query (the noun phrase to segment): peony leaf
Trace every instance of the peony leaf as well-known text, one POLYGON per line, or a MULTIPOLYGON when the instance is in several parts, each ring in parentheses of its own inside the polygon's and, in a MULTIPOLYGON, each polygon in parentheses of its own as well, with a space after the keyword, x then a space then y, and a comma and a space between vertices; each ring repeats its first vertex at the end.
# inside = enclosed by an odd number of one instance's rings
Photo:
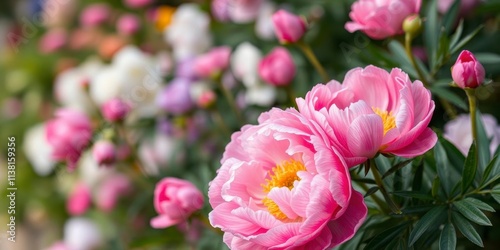
POLYGON ((472 205, 478 208, 479 209, 491 212, 495 212, 495 209, 486 203, 480 200, 470 197, 463 200, 463 201, 472 205))
POLYGON ((436 57, 439 35, 439 30, 441 26, 438 22, 437 0, 434 0, 429 3, 428 9, 425 15, 426 21, 424 27, 424 43, 428 53, 429 57, 430 68, 433 69, 436 67, 437 63, 437 55, 436 57))
POLYGON ((439 249, 442 250, 454 250, 456 247, 456 241, 457 241, 455 228, 454 228, 453 224, 449 223, 447 223, 444 227, 441 233, 439 241, 439 249))
POLYGON ((453 220, 459 231, 468 239, 473 243, 481 247, 483 247, 483 243, 481 238, 471 223, 461 215, 457 212, 453 212, 452 215, 453 220))
POLYGON ((492 225, 490 221, 482 211, 472 204, 464 200, 460 200, 462 201, 454 202, 453 204, 456 209, 465 217, 471 221, 476 223, 480 225, 488 226, 492 225))
POLYGON ((468 152, 468 154, 463 168, 462 177, 462 194, 464 194, 470 186, 474 180, 476 174, 477 168, 477 157, 476 146, 476 142, 473 142, 468 152))
POLYGON ((405 231, 408 227, 409 223, 405 223, 389 228, 374 236, 366 246, 365 249, 384 249, 388 246, 386 245, 391 242, 405 231))
POLYGON ((440 221, 440 217, 443 217, 443 215, 446 215, 446 207, 442 206, 437 206, 432 209, 423 216, 415 225, 409 237, 409 246, 412 246, 420 237, 426 231, 433 225, 437 225, 440 221))

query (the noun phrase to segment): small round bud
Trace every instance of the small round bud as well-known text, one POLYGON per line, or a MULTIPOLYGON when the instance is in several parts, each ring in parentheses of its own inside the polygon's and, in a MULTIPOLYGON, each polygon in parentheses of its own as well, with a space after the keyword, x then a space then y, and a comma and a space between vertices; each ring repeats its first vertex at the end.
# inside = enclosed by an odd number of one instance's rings
POLYGON ((422 21, 418 14, 414 14, 405 18, 405 19, 403 23, 403 28, 404 32, 409 34, 413 36, 417 35, 420 32, 422 24, 422 21))

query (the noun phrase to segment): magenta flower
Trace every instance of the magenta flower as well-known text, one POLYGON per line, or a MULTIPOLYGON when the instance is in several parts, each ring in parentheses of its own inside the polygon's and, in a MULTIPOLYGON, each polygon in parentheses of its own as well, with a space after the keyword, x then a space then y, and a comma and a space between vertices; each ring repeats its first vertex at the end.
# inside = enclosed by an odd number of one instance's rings
POLYGON ((131 183, 129 179, 124 175, 116 174, 107 178, 106 178, 100 186, 96 195, 96 206, 103 211, 107 212, 112 211, 115 207, 117 203, 119 198, 127 194, 131 191, 131 183))
POLYGON ((82 12, 80 16, 80 22, 83 26, 88 27, 96 26, 101 24, 105 22, 110 18, 111 12, 110 8, 107 4, 99 3, 95 3, 97 4, 92 4, 85 8, 82 12))
POLYGON ((269 84, 277 86, 281 86, 288 85, 293 79, 295 77, 296 69, 294 62, 291 55, 286 48, 278 47, 273 50, 259 62, 258 70, 259 76, 269 84))
POLYGON ((154 197, 154 203, 155 209, 159 215, 151 220, 151 226, 154 228, 164 228, 184 222, 190 215, 203 207, 204 200, 203 195, 192 183, 185 180, 169 177, 171 178, 164 178, 156 185, 154 197))
POLYGON ((428 126, 433 114, 435 106, 430 93, 420 81, 411 82, 407 74, 396 68, 389 72, 371 65, 365 68, 355 68, 346 74, 343 84, 333 81, 325 85, 321 84, 317 85, 306 95, 305 99, 297 98, 297 104, 300 112, 307 117, 319 123, 332 140, 334 145, 345 158, 349 167, 354 166, 376 156, 377 153, 391 154, 403 157, 413 157, 423 154, 434 146, 437 140, 437 136, 428 126))
POLYGON ((61 29, 55 28, 50 30, 45 34, 44 34, 40 40, 39 44, 39 48, 41 52, 46 53, 51 53, 56 51, 64 47, 67 43, 68 37, 67 32, 63 29, 61 29))
POLYGON ((452 77, 455 83, 461 88, 476 88, 484 82, 485 76, 485 71, 482 65, 475 57, 471 52, 467 50, 463 50, 460 54, 457 60, 452 68, 452 77))
POLYGON ((278 39, 282 43, 293 43, 298 41, 304 34, 307 30, 307 25, 304 19, 300 17, 290 13, 284 10, 280 10, 273 14, 272 18, 275 30, 276 35, 278 39))
POLYGON ((103 165, 107 166, 112 164, 115 163, 117 156, 116 149, 115 145, 111 142, 106 140, 102 140, 97 142, 93 145, 92 155, 98 165, 103 165))
POLYGON ((131 108, 129 104, 119 98, 114 98, 108 101, 107 101, 103 104, 101 108, 101 112, 103 116, 107 121, 112 122, 122 121, 127 115, 130 112, 131 108))
POLYGON ((60 161, 66 161, 70 170, 74 169, 78 160, 80 157, 82 152, 88 145, 91 139, 92 135, 91 121, 86 115, 78 111, 70 109, 61 109, 56 111, 55 118, 47 122, 45 132, 48 143, 52 146, 52 159, 60 161))
POLYGON ((117 30, 122 34, 128 35, 132 35, 136 33, 138 31, 140 27, 140 23, 139 19, 136 15, 132 14, 125 14, 120 17, 117 21, 117 30))
POLYGON ((125 5, 131 8, 138 8, 145 7, 153 3, 153 0, 124 0, 125 5))
POLYGON ((211 77, 215 76, 219 74, 228 67, 231 52, 231 48, 227 46, 222 46, 214 48, 207 53, 196 58, 194 67, 195 71, 199 77, 211 77))
POLYGON ((70 194, 68 198, 66 206, 67 208, 68 213, 73 216, 76 216, 84 214, 90 206, 91 204, 91 195, 89 187, 82 183, 77 183, 79 184, 76 184, 73 190, 70 194))
POLYGON ((421 0, 357 0, 351 7, 351 11, 349 15, 352 21, 345 24, 345 28, 351 33, 360 30, 373 39, 382 39, 403 33, 402 26, 404 19, 411 14, 418 14, 421 6, 421 0))
POLYGON ((293 109, 285 110, 274 109, 259 116, 259 124, 243 126, 242 131, 234 134, 224 153, 217 176, 209 185, 209 200, 213 210, 209 215, 210 223, 225 232, 223 241, 232 249, 329 249, 350 239, 361 225, 366 217, 367 211, 362 195, 352 189, 348 169, 343 159, 338 155, 321 129, 315 122, 311 122, 293 109))

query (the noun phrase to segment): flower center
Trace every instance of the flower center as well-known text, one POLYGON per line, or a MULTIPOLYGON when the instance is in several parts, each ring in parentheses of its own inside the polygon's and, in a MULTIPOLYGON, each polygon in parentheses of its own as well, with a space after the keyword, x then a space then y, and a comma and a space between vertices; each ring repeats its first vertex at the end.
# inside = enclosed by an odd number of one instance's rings
POLYGON ((392 112, 385 111, 378 108, 372 108, 374 112, 382 118, 383 123, 384 135, 390 130, 396 127, 395 117, 392 114, 392 112))
MULTIPOLYGON (((275 187, 286 187, 292 189, 295 181, 301 179, 297 175, 297 171, 306 171, 305 166, 300 162, 293 160, 285 161, 273 168, 270 172, 270 179, 266 179, 267 183, 262 185, 266 193, 268 193, 275 187)), ((267 207, 269 212, 276 218, 280 220, 286 220, 288 217, 280 210, 278 205, 271 199, 266 196, 263 200, 263 204, 267 207)))

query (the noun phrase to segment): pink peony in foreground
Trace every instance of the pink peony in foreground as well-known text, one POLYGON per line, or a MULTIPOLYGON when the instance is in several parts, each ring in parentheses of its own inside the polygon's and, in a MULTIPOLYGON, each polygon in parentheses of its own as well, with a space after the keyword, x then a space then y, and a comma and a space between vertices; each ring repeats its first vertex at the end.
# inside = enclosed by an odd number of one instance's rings
POLYGON ((45 129, 46 137, 48 142, 52 147, 52 159, 60 161, 66 161, 70 170, 74 169, 78 160, 81 155, 83 150, 87 147, 90 142, 92 135, 91 121, 86 115, 78 111, 70 109, 60 109, 56 111, 55 118, 47 122, 45 129))
POLYGON ((351 239, 366 217, 367 211, 362 195, 352 189, 348 169, 345 163, 332 147, 318 125, 309 121, 293 109, 286 110, 274 109, 260 116, 258 125, 248 125, 243 127, 241 132, 234 133, 221 161, 222 165, 215 179, 209 185, 209 200, 213 210, 209 215, 210 223, 225 232, 223 240, 230 249, 324 249, 331 248, 351 239))
POLYGON ((351 33, 360 30, 373 39, 382 39, 403 33, 402 26, 404 19, 411 14, 418 14, 421 6, 421 0, 357 0, 351 7, 351 11, 349 15, 352 21, 345 24, 345 28, 351 33))
POLYGON ((318 84, 306 95, 305 99, 298 98, 297 103, 300 113, 320 124, 332 140, 334 145, 345 158, 348 166, 352 167, 376 156, 377 153, 391 154, 403 157, 413 157, 421 155, 433 147, 437 140, 437 136, 428 126, 433 114, 435 106, 430 93, 419 80, 412 83, 407 74, 397 68, 392 69, 390 73, 383 69, 373 66, 369 66, 365 68, 354 68, 346 74, 343 84, 333 80, 326 84, 318 84))
POLYGON ((155 210, 159 215, 151 220, 150 224, 154 228, 164 228, 181 223, 187 220, 190 215, 203 207, 204 200, 203 195, 192 183, 185 180, 170 177, 162 179, 155 187, 154 202, 155 210))

